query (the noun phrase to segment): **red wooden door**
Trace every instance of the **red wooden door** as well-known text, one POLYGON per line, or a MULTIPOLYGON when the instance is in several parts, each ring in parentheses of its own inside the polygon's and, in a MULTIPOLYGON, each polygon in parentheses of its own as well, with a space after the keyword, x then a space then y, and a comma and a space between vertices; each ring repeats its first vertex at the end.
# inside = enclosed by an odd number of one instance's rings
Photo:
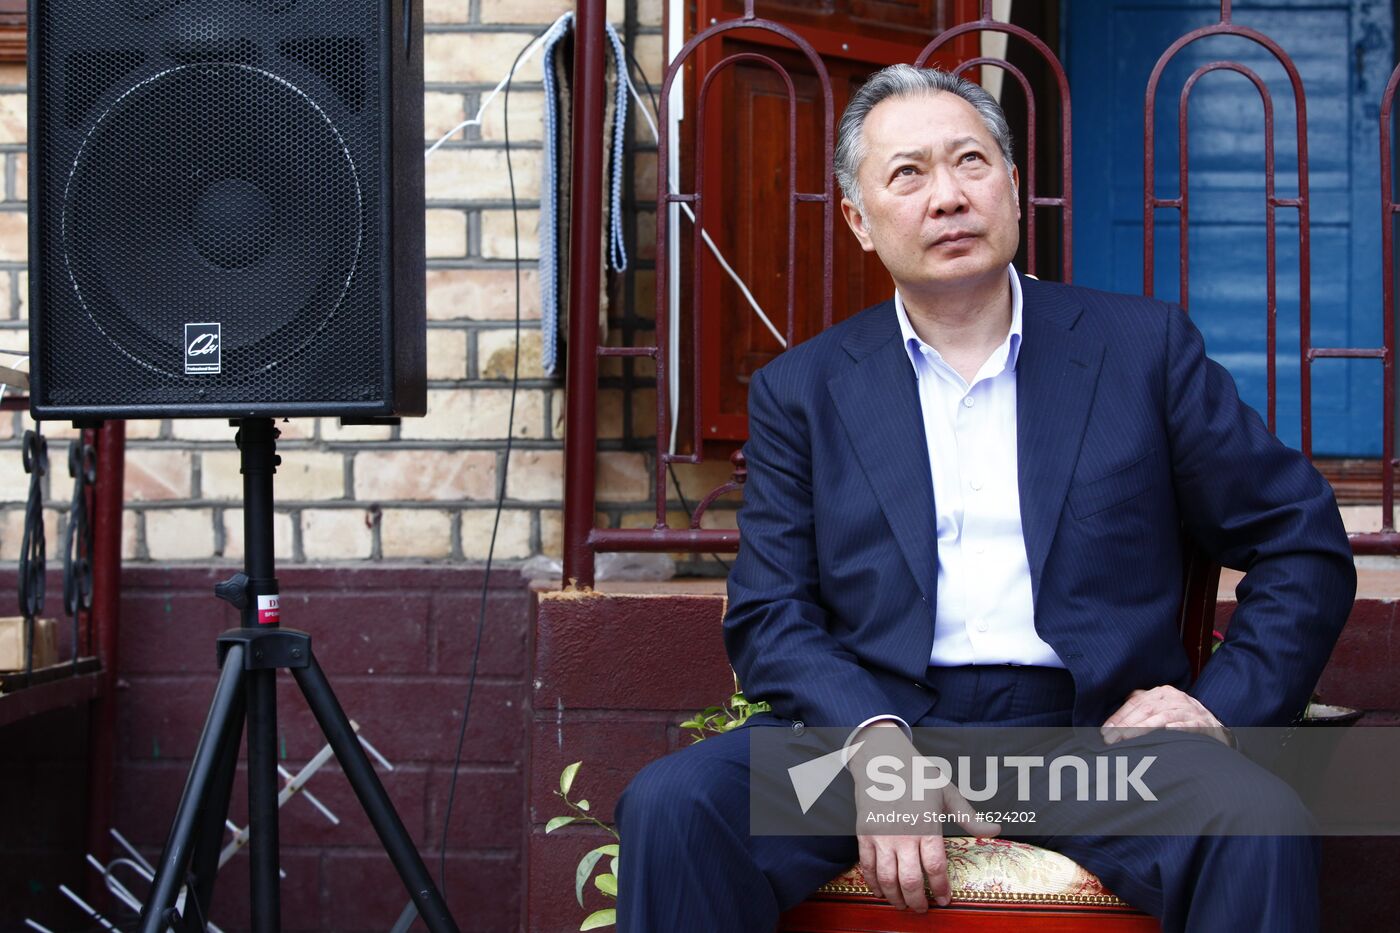
MULTIPOLYGON (((797 206, 795 263, 789 271, 788 193, 790 165, 788 88, 783 76, 765 63, 744 59, 720 71, 707 95, 703 145, 707 232, 780 333, 794 345, 822 329, 823 305, 822 203, 802 203, 797 206)), ((758 4, 757 15, 784 23, 813 46, 830 76, 834 122, 868 74, 888 64, 914 61, 923 47, 947 27, 977 17, 977 0, 769 0, 758 4)), ((701 433, 711 454, 722 454, 747 437, 746 399, 749 376, 784 349, 708 249, 701 257, 698 274, 704 276, 698 334, 684 296, 681 308, 683 359, 696 359, 698 380, 682 375, 683 382, 699 386, 701 433), (691 355, 686 344, 698 336, 698 355, 691 355)), ((743 29, 702 44, 687 79, 687 126, 683 126, 681 178, 693 183, 697 84, 722 60, 738 53, 759 52, 786 69, 795 90, 797 120, 796 175, 798 192, 820 192, 823 187, 823 96, 819 78, 807 58, 774 33, 743 29)), ((877 257, 861 251, 837 208, 832 211, 833 260, 831 317, 834 322, 892 295, 893 285, 877 257)), ((697 0, 697 21, 704 25, 742 17, 742 0, 697 0)), ((681 296, 691 295, 693 227, 683 221, 680 244, 681 296)), ((955 43, 931 64, 950 65, 976 54, 974 36, 955 43)), ((683 407, 680 438, 691 435, 683 407)))

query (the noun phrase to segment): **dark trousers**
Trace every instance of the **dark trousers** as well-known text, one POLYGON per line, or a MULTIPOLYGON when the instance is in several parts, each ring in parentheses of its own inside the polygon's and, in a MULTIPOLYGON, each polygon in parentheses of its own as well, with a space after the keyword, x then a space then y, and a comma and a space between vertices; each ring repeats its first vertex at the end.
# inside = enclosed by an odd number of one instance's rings
MULTIPOLYGON (((1094 872, 1118 896, 1161 919, 1164 930, 1214 931, 1235 930, 1310 931, 1319 928, 1317 839, 1305 835, 1311 820, 1291 789, 1258 765, 1213 739, 1172 730, 1160 730, 1119 745, 1138 754, 1157 754, 1165 764, 1154 769, 1153 789, 1163 801, 1197 815, 1203 835, 1134 836, 1130 825, 1114 827, 1124 834, 1031 836, 1006 826, 1001 834, 1059 851, 1094 872), (1297 826, 1298 835, 1224 835, 1230 826, 1297 826)), ((621 840, 618 916, 619 933, 773 931, 779 915, 858 860, 855 836, 752 836, 749 831, 749 738, 742 729, 695 744, 646 766, 631 782, 616 808, 621 840)), ((939 700, 918 726, 986 725, 1069 725, 1074 694, 1072 680, 1064 670, 993 666, 930 669, 929 678, 939 700)), ((746 728, 789 728, 791 724, 770 716, 746 728)))

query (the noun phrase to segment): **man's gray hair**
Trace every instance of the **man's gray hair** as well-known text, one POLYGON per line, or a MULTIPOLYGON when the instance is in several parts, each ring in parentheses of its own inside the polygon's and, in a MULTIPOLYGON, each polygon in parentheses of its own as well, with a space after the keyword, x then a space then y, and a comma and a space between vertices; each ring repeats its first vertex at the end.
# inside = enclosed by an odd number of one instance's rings
POLYGON ((976 83, 939 69, 920 69, 908 64, 895 64, 877 72, 853 95, 839 123, 834 158, 835 175, 844 194, 863 214, 864 210, 857 175, 859 167, 865 156, 863 126, 871 110, 884 100, 938 92, 951 93, 963 99, 976 110, 999 147, 1009 175, 1014 164, 1012 139, 1008 123, 997 100, 976 83))

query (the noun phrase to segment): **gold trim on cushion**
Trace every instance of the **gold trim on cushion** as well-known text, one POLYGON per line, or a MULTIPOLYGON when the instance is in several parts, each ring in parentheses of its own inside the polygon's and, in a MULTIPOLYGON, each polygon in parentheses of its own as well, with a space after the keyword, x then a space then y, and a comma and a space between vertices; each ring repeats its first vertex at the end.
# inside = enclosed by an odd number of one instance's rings
MULTIPOLYGON (((1096 876, 1062 854, 1014 840, 990 838, 948 837, 945 842, 952 901, 969 902, 1006 902, 1085 906, 1130 907, 1127 903, 1110 892, 1096 876)), ((817 894, 836 894, 874 897, 857 864, 819 889, 817 894)))

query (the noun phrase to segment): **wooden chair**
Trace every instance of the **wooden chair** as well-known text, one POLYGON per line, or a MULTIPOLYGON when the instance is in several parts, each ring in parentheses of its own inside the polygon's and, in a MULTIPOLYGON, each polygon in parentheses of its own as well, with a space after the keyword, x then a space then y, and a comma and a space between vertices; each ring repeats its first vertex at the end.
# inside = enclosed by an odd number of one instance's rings
MULTIPOLYGON (((941 933, 996 933, 1006 932, 1063 933, 1088 929, 1098 933, 1160 933, 1158 921, 1116 897, 1094 875, 1062 854, 1012 840, 950 837, 946 840, 951 897, 949 907, 934 908, 923 915, 897 910, 871 892, 856 866, 824 885, 811 898, 784 914, 778 928, 789 933, 809 933, 937 931, 941 933)), ((1184 539, 1183 599, 1179 613, 1179 628, 1195 677, 1210 655, 1220 569, 1184 539)))

